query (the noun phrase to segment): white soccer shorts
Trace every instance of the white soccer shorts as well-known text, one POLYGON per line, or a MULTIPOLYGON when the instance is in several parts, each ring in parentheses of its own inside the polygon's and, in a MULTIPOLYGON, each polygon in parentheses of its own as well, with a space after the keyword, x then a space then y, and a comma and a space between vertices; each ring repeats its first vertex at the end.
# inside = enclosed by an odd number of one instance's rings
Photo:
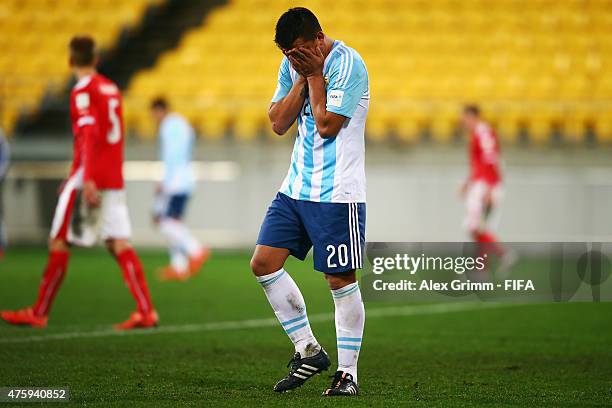
POLYGON ((491 198, 491 205, 493 210, 498 208, 503 196, 503 191, 500 183, 492 185, 484 181, 479 180, 470 182, 466 196, 466 216, 464 222, 465 227, 468 231, 472 231, 482 229, 494 229, 497 218, 496 213, 493 217, 485 213, 486 209, 486 198, 489 194, 491 198))
POLYGON ((78 193, 82 187, 82 181, 83 171, 80 169, 67 180, 60 194, 54 216, 50 235, 51 239, 64 239, 73 244, 81 246, 93 246, 99 239, 103 240, 112 239, 129 239, 131 235, 131 227, 126 200, 125 190, 100 190, 101 198, 101 205, 97 208, 89 208, 82 199, 78 199, 78 193))

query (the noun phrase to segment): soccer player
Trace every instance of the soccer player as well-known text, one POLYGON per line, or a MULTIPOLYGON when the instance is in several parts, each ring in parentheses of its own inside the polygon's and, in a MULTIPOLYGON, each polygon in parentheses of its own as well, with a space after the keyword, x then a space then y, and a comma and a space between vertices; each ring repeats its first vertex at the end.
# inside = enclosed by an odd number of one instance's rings
POLYGON ((105 241, 107 248, 121 268, 125 282, 137 304, 137 311, 131 314, 128 320, 116 326, 119 330, 157 326, 158 316, 153 307, 141 263, 129 241, 131 230, 126 201, 122 171, 124 138, 122 117, 121 96, 118 88, 113 82, 96 72, 95 44, 91 37, 73 37, 69 44, 71 69, 77 80, 70 97, 70 107, 74 138, 73 164, 69 176, 62 186, 50 233, 48 262, 44 272, 35 304, 31 307, 16 311, 2 311, 0 315, 7 323, 41 328, 46 326, 52 303, 65 275, 69 258, 71 244, 92 245, 99 236, 105 241), (81 213, 84 223, 76 229, 71 220, 80 190, 84 201, 81 213))
POLYGON ((8 170, 10 158, 10 154, 9 145, 1 129, 0 130, 0 260, 4 257, 4 253, 6 249, 6 233, 4 229, 3 214, 3 182, 8 170))
POLYGON ((465 199, 467 213, 465 221, 465 225, 474 241, 478 243, 484 248, 490 249, 496 255, 501 257, 502 263, 500 267, 506 269, 514 260, 514 254, 510 251, 506 251, 493 233, 489 222, 491 213, 499 205, 501 197, 501 173, 499 167, 500 148, 496 132, 481 118, 479 106, 474 105, 467 105, 463 108, 462 117, 462 125, 470 135, 469 153, 470 159, 470 173, 468 178, 463 184, 460 190, 460 196, 465 199))
POLYGON ((365 313, 355 270, 362 267, 365 238, 366 201, 364 130, 369 104, 369 89, 368 74, 363 60, 356 51, 324 34, 316 16, 307 9, 299 7, 285 11, 276 24, 275 41, 284 55, 278 75, 278 84, 269 109, 269 116, 274 132, 284 135, 297 118, 298 131, 287 176, 266 214, 251 262, 251 267, 263 289, 281 325, 295 346, 295 353, 290 363, 290 372, 274 386, 274 392, 284 392, 300 386, 314 375, 328 369, 330 365, 328 356, 313 334, 307 316, 305 303, 299 288, 284 267, 289 254, 303 261, 310 249, 314 247, 314 268, 323 273, 329 285, 334 302, 338 353, 338 368, 330 387, 322 394, 329 396, 346 396, 358 394, 357 362, 362 341, 365 313))
POLYGON ((154 211, 154 220, 170 243, 170 265, 162 269, 160 277, 163 280, 185 280, 196 274, 210 255, 210 250, 202 246, 189 230, 182 220, 187 203, 194 189, 195 181, 191 165, 192 149, 194 141, 194 131, 185 118, 174 112, 170 112, 167 101, 163 98, 157 98, 151 102, 151 114, 159 129, 159 135, 161 159, 164 165, 164 176, 157 189, 156 205, 154 211))

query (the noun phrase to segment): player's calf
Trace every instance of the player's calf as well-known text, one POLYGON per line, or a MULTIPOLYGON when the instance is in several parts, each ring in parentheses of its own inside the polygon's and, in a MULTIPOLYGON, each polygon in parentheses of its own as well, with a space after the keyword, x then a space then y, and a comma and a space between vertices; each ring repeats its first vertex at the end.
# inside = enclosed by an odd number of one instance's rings
POLYGON ((143 268, 139 258, 127 239, 110 239, 106 241, 106 246, 116 259, 122 271, 124 280, 136 302, 138 311, 132 317, 136 315, 145 317, 142 319, 131 319, 139 322, 142 320, 144 323, 135 324, 136 327, 150 327, 157 324, 157 315, 153 307, 143 268))

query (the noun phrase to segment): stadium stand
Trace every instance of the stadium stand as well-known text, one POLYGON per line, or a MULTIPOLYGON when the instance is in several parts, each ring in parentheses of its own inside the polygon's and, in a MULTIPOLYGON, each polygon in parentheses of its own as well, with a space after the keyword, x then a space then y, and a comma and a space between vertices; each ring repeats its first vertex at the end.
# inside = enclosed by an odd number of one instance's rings
MULTIPOLYGON (((606 144, 612 142, 612 17, 612 0, 494 0, 405 0, 310 0, 299 3, 316 11, 326 32, 360 51, 369 68, 373 100, 368 121, 368 137, 372 140, 397 139, 412 142, 427 134, 441 143, 455 138, 459 106, 467 101, 480 103, 489 120, 494 123, 505 141, 523 140, 525 136, 534 143, 545 143, 558 136, 571 143, 593 139, 606 144)), ((187 115, 206 139, 222 138, 229 132, 239 139, 252 139, 263 133, 271 134, 265 117, 281 56, 272 41, 275 21, 282 12, 298 3, 288 0, 232 0, 208 13, 197 27, 187 28, 177 47, 161 53, 154 66, 137 72, 129 81, 126 92, 125 115, 129 132, 148 139, 154 134, 147 107, 151 97, 162 94, 168 97, 177 109, 187 115)), ((136 23, 148 4, 164 0, 5 0, 0 3, 0 106, 0 124, 10 133, 20 112, 36 110, 46 92, 65 89, 68 74, 64 57, 66 40, 74 33, 90 32, 105 46, 110 46, 122 28, 136 23)))
POLYGON ((0 125, 7 133, 11 132, 20 113, 33 111, 38 107, 44 94, 49 91, 56 92, 64 89, 69 72, 65 55, 68 41, 75 33, 87 33, 93 35, 101 48, 112 46, 123 27, 132 25, 138 21, 148 5, 161 2, 163 0, 134 0, 126 1, 104 0, 1 0, 0 5, 0 76, 0 125))
MULTIPOLYGON (((361 53, 369 67, 373 99, 368 125, 368 138, 385 139, 391 133, 403 140, 415 140, 427 128, 435 139, 445 141, 455 133, 459 106, 467 100, 481 103, 505 140, 514 140, 523 132, 535 143, 546 142, 557 131, 570 140, 583 140, 590 131, 601 141, 612 142, 612 43, 609 39, 612 32, 612 2, 608 0, 569 0, 558 2, 551 0, 434 0, 395 1, 391 0, 317 0, 304 2, 317 13, 325 30, 334 38, 342 39, 361 53)), ((205 138, 221 137, 229 126, 237 137, 248 139, 267 129, 265 114, 275 82, 280 55, 272 42, 274 24, 279 14, 296 3, 291 1, 234 0, 209 15, 198 28, 188 33, 177 48, 163 56, 153 69, 139 73, 128 88, 128 123, 141 135, 152 136, 145 105, 153 95, 164 93, 196 124, 205 138)))

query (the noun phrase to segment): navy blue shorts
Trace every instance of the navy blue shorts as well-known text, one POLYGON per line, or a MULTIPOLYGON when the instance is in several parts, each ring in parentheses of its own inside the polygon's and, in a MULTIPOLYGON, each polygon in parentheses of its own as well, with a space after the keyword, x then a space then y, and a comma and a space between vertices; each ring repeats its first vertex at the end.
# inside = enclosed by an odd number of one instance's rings
POLYGON ((186 209, 187 203, 189 199, 189 194, 174 194, 168 196, 163 216, 165 217, 177 219, 182 219, 186 209))
POLYGON ((303 261, 312 246, 314 261, 314 268, 318 271, 330 274, 344 272, 361 268, 364 252, 366 207, 365 203, 325 203, 297 200, 279 192, 269 207, 259 233, 257 244, 288 249, 292 255, 303 261))

